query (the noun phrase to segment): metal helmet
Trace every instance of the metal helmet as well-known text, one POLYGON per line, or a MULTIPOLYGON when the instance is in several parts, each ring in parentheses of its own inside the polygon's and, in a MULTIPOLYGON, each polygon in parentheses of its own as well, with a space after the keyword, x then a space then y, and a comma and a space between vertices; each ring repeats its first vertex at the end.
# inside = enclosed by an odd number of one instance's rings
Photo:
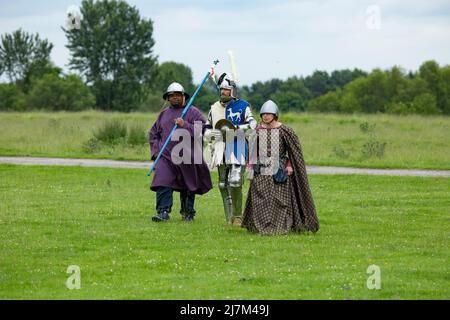
POLYGON ((163 95, 163 99, 165 100, 167 99, 169 94, 171 94, 175 92, 179 92, 183 94, 187 100, 188 98, 189 100, 190 95, 186 93, 182 85, 176 82, 172 82, 168 87, 166 91, 163 95))
POLYGON ((262 106, 260 112, 260 116, 265 113, 274 114, 278 119, 279 114, 279 110, 277 105, 271 100, 267 100, 262 106))
POLYGON ((225 73, 223 73, 220 77, 218 81, 219 88, 222 89, 226 89, 231 90, 231 96, 234 97, 235 97, 236 87, 236 83, 231 76, 225 73))

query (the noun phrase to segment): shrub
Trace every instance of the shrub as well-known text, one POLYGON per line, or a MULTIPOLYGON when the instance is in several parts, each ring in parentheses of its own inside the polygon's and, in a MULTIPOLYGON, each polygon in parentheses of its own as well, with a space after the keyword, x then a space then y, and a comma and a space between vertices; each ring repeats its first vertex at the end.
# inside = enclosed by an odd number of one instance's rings
POLYGON ((138 111, 143 112, 160 112, 164 104, 164 100, 162 98, 163 93, 161 92, 157 92, 155 93, 148 93, 143 101, 140 105, 138 109, 138 111))
POLYGON ((132 146, 142 145, 147 143, 148 142, 147 138, 147 134, 145 130, 140 126, 139 125, 135 125, 131 127, 130 127, 127 140, 128 144, 132 146))
POLYGON ((85 85, 79 77, 74 75, 70 75, 62 78, 54 74, 46 74, 41 78, 32 80, 32 88, 27 98, 27 102, 30 108, 34 109, 57 110, 78 111, 94 107, 95 103, 95 99, 89 88, 85 85))
POLYGON ((82 148, 84 152, 89 153, 95 153, 99 151, 101 147, 101 143, 100 142, 96 137, 92 137, 87 141, 82 144, 82 148))
POLYGON ((438 108, 437 103, 437 101, 435 96, 429 93, 425 93, 419 95, 415 97, 411 105, 411 109, 414 110, 415 113, 431 115, 432 114, 440 114, 443 112, 438 108))
POLYGON ((0 84, 0 111, 23 111, 25 108, 25 97, 24 93, 13 84, 0 84))
POLYGON ((350 151, 345 150, 345 148, 340 145, 337 145, 333 147, 333 154, 335 155, 339 158, 344 159, 348 159, 350 156, 350 151))
POLYGON ((120 139, 125 140, 127 133, 127 126, 121 121, 117 119, 105 122, 102 127, 101 127, 94 132, 94 137, 101 142, 108 144, 116 144, 120 139))
POLYGON ((362 151, 363 157, 367 158, 376 157, 380 158, 384 156, 385 148, 387 143, 386 142, 382 142, 372 139, 371 139, 363 145, 362 151))
POLYGON ((360 129, 363 133, 367 133, 372 132, 374 131, 376 124, 369 124, 368 122, 364 122, 360 124, 360 129))
POLYGON ((398 114, 405 114, 412 113, 412 111, 408 104, 403 102, 391 102, 393 103, 388 103, 386 107, 386 111, 387 113, 398 114))
POLYGON ((329 92, 310 101, 308 105, 308 111, 319 112, 336 112, 340 111, 341 107, 341 101, 340 103, 341 95, 341 90, 339 90, 335 92, 329 92))

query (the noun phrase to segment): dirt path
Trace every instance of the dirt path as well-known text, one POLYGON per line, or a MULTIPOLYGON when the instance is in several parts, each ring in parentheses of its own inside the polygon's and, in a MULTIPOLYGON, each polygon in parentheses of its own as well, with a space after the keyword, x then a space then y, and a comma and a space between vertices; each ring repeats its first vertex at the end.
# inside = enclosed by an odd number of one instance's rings
MULTIPOLYGON (((0 163, 8 164, 31 165, 77 166, 92 167, 130 168, 150 169, 150 162, 134 161, 122 161, 99 159, 74 159, 52 158, 18 157, 0 157, 0 163)), ((450 177, 450 170, 431 170, 409 169, 383 169, 361 168, 338 167, 326 166, 307 166, 308 173, 313 174, 353 174, 376 175, 401 176, 418 176, 441 177, 450 177)))

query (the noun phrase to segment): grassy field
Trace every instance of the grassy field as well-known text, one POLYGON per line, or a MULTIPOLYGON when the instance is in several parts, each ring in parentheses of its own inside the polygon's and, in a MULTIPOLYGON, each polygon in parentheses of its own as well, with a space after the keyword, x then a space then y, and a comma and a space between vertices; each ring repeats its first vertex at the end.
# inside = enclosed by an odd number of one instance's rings
POLYGON ((68 167, 45 167, 0 165, 0 298, 5 299, 337 299, 450 299, 449 248, 450 179, 440 178, 362 176, 331 176, 311 175, 310 180, 322 228, 317 234, 263 237, 249 233, 243 229, 226 225, 217 188, 196 200, 197 218, 194 223, 182 222, 178 213, 179 206, 177 197, 171 221, 159 225, 148 220, 154 212, 155 194, 148 190, 149 180, 145 170, 68 167), (64 284, 70 275, 66 271, 69 265, 78 265, 81 270, 81 290, 68 290, 64 284), (381 272, 381 290, 369 290, 366 286, 368 265, 379 265, 381 272))
MULTIPOLYGON (((281 121, 294 128, 301 139, 307 164, 314 165, 329 165, 363 167, 397 168, 450 169, 450 117, 397 116, 389 115, 345 115, 323 114, 281 114, 281 121)), ((88 111, 79 113, 0 113, 0 155, 89 158, 104 158, 124 160, 149 160, 148 144, 143 143, 134 147, 122 142, 110 145, 101 145, 96 149, 86 148, 87 143, 93 136, 93 132, 104 125, 107 120, 120 119, 130 128, 138 128, 143 137, 155 120, 156 114, 133 113, 127 114, 88 111)))

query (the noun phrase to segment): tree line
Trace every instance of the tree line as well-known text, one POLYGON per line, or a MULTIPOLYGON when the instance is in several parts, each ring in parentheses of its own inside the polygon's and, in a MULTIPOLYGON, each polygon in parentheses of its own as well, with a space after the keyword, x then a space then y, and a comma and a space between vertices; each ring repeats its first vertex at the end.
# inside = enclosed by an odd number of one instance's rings
MULTIPOLYGON (((61 27, 68 40, 67 46, 71 55, 69 66, 71 72, 65 73, 51 62, 50 57, 53 46, 49 41, 20 29, 8 34, 2 34, 0 41, 0 76, 9 82, 0 84, 0 110, 26 111, 39 109, 52 111, 57 110, 77 111, 87 109, 128 112, 133 111, 159 111, 164 103, 161 97, 168 84, 174 81, 182 83, 188 92, 193 93, 195 89, 191 69, 182 63, 172 62, 158 63, 158 56, 154 53, 153 20, 141 17, 137 8, 119 0, 83 0, 80 7, 81 19, 75 28, 61 27)), ((238 95, 247 100, 257 109, 268 99, 275 101, 283 111, 340 112, 344 113, 361 112, 371 113, 382 112, 400 114, 418 113, 423 114, 450 114, 450 66, 440 66, 435 60, 424 62, 416 72, 407 72, 397 65, 388 70, 374 69, 369 73, 359 69, 336 70, 330 73, 318 70, 305 77, 291 77, 285 80, 273 79, 238 88, 238 95)), ((215 88, 210 82, 198 94, 195 104, 205 111, 218 98, 215 88)))

